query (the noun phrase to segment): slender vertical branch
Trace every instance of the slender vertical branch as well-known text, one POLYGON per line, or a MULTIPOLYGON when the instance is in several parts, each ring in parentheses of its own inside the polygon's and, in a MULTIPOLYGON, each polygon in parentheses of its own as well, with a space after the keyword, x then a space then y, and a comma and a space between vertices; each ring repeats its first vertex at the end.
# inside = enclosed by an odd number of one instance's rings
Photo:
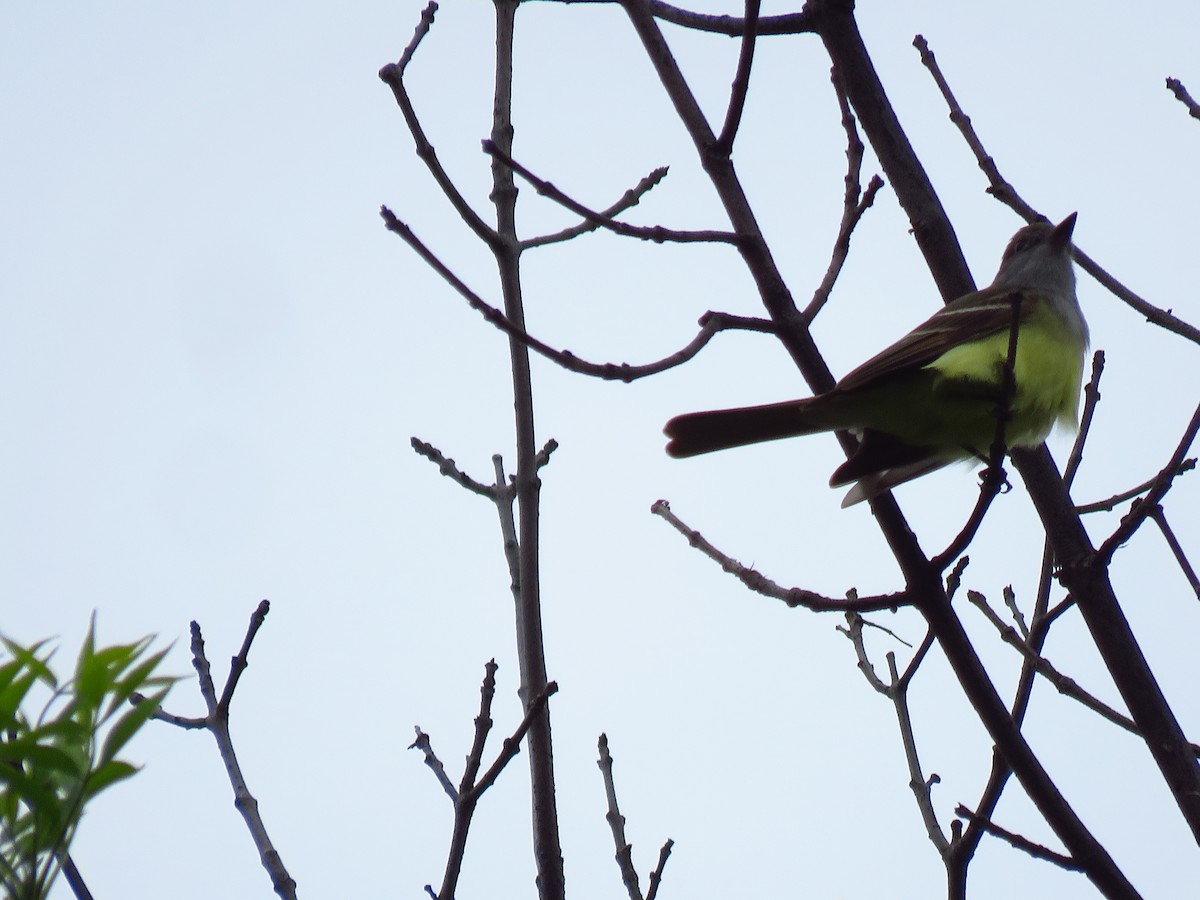
POLYGON ((730 155, 741 120, 748 92, 750 76, 754 54, 761 0, 745 0, 745 29, 743 33, 736 75, 732 87, 724 125, 714 147, 714 153, 726 156, 730 155))
MULTIPOLYGON (((512 586, 516 608, 517 646, 521 680, 520 695, 526 711, 547 686, 540 600, 539 559, 539 504, 540 484, 529 351, 525 343, 511 336, 509 342, 514 401, 517 460, 514 484, 518 516, 517 577, 512 586)), ((527 742, 530 765, 534 850, 541 900, 562 900, 565 892, 562 856, 558 828, 549 710, 531 723, 527 742)), ((493 245, 507 318, 522 331, 526 330, 520 276, 520 246, 516 226, 516 189, 512 169, 494 160, 492 200, 496 208, 498 241, 493 245)), ((512 109, 514 31, 518 0, 496 0, 496 53, 494 107, 491 141, 504 153, 511 156, 513 136, 512 109)))

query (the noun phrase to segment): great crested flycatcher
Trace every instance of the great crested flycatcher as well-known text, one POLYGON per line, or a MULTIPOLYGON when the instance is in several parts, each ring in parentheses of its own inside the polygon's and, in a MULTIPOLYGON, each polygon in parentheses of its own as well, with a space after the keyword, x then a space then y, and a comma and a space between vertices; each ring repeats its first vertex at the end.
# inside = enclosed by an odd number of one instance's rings
POLYGON ((828 392, 809 398, 753 407, 690 413, 670 419, 665 428, 670 456, 683 457, 779 438, 846 429, 860 435, 860 445, 850 458, 833 473, 829 483, 835 487, 857 482, 841 505, 859 503, 952 462, 986 456, 997 436, 999 417, 1008 416, 1001 435, 1008 446, 1035 446, 1043 441, 1056 422, 1075 425, 1084 359, 1090 338, 1076 297, 1071 238, 1077 214, 1073 213, 1056 226, 1046 223, 1027 224, 1008 243, 995 279, 989 287, 954 300, 901 339, 848 374, 828 392), (1004 398, 1014 317, 1018 323, 1010 397, 1004 398))

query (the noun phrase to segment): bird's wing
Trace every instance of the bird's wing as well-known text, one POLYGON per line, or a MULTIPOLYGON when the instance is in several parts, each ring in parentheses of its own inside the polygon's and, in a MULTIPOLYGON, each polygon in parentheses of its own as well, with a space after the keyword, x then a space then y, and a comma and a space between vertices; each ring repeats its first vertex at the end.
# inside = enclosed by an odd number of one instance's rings
POLYGON ((957 345, 984 337, 1012 327, 1014 293, 1024 293, 1024 299, 1019 308, 1020 320, 1024 321, 1033 310, 1027 292, 1016 292, 1013 288, 993 286, 964 296, 946 305, 929 319, 895 343, 853 370, 837 383, 836 390, 854 390, 902 371, 926 366, 957 345))

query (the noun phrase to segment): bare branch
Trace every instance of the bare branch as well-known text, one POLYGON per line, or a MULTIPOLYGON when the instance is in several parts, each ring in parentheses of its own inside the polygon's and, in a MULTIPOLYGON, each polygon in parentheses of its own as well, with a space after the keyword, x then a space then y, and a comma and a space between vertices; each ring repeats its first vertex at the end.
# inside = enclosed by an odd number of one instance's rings
MULTIPOLYGON (((968 600, 978 608, 995 628, 1002 639, 1020 652, 1029 666, 1049 681, 1059 693, 1073 699, 1111 723, 1134 735, 1142 736, 1142 732, 1132 719, 1116 710, 1084 689, 1073 679, 1062 673, 1032 645, 1020 636, 1014 628, 1004 622, 988 603, 985 596, 977 591, 968 591, 968 600)), ((1193 755, 1200 757, 1200 744, 1188 743, 1193 755)))
POLYGON ((1200 103, 1197 103, 1190 95, 1185 87, 1179 79, 1171 77, 1166 79, 1166 88, 1188 109, 1190 117, 1200 119, 1200 103))
POLYGON ((655 868, 651 873, 649 877, 649 890, 645 900, 655 900, 662 880, 662 874, 664 870, 671 853, 674 843, 673 839, 667 839, 660 849, 659 857, 655 868))
POLYGON ((218 701, 211 675, 211 666, 207 658, 201 628, 195 620, 191 624, 193 664, 199 676, 199 687, 209 714, 202 719, 190 719, 157 712, 153 718, 187 729, 203 728, 212 733, 233 790, 235 807, 241 814, 277 895, 288 900, 296 898, 296 883, 285 867, 268 834, 256 800, 250 791, 236 755, 229 728, 229 712, 234 692, 247 665, 250 646, 263 624, 270 608, 269 602, 263 599, 253 613, 239 652, 232 658, 230 674, 218 701))
MULTIPOLYGON (((732 37, 741 36, 746 29, 746 20, 740 17, 703 14, 672 5, 661 0, 647 0, 646 6, 651 15, 664 21, 694 30, 722 34, 732 37)), ((812 18, 805 11, 801 12, 758 18, 755 30, 758 35, 790 35, 813 32, 812 18)), ((622 0, 554 0, 563 4, 592 3, 618 3, 622 0)))
POLYGON ((401 221, 386 207, 381 207, 381 214, 388 229, 402 238, 476 310, 492 325, 546 358, 573 372, 603 379, 629 382, 665 371, 692 359, 719 331, 734 330, 772 331, 772 326, 764 320, 709 312, 701 321, 701 329, 695 338, 682 349, 660 360, 642 365, 594 363, 583 360, 570 351, 555 349, 517 326, 499 309, 487 303, 463 282, 401 221))
POLYGON ((659 243, 668 242, 691 243, 703 242, 736 243, 736 234, 720 231, 684 231, 669 229, 659 226, 635 226, 615 220, 576 201, 549 182, 538 177, 499 148, 490 140, 483 140, 482 145, 484 151, 504 165, 510 168, 533 186, 538 194, 549 198, 593 223, 621 235, 659 243))
POLYGON ((423 10, 413 36, 403 52, 399 60, 395 65, 398 70, 397 75, 402 77, 417 48, 431 28, 436 13, 439 7, 436 0, 431 0, 423 10))
POLYGON ((1171 459, 1155 478, 1153 484, 1145 496, 1137 501, 1114 532, 1097 551, 1097 558, 1106 564, 1118 548, 1129 540, 1170 489, 1181 468, 1186 453, 1200 430, 1200 405, 1198 405, 1171 459))
POLYGON ((1075 253, 1076 263, 1087 272, 1112 294, 1145 317, 1146 321, 1178 335, 1194 343, 1200 344, 1200 329, 1172 314, 1170 310, 1164 310, 1148 302, 1110 274, 1085 253, 1076 246, 1075 253))
POLYGON ((962 804, 956 807, 956 814, 993 835, 1002 839, 1015 848, 1023 851, 1035 858, 1050 862, 1068 871, 1085 871, 1084 867, 1068 856, 1058 853, 998 826, 989 820, 977 815, 962 804))
POLYGON ((527 249, 562 242, 599 229, 605 221, 610 221, 619 214, 639 204, 642 197, 657 185, 668 173, 667 167, 659 167, 643 179, 633 188, 626 191, 618 201, 599 213, 596 220, 590 220, 586 218, 580 223, 555 233, 523 240, 520 244, 522 248, 527 249))
POLYGON ((483 221, 458 190, 439 160, 435 150, 424 131, 403 81, 405 70, 420 42, 430 29, 437 6, 437 2, 430 2, 423 12, 414 36, 398 63, 389 63, 380 69, 378 75, 391 89, 413 138, 417 155, 425 164, 437 184, 458 214, 477 236, 491 247, 499 241, 498 233, 483 221))
POLYGON ((1156 506, 1148 513, 1159 527, 1185 577, 1199 600, 1200 598, 1200 579, 1187 558, 1186 554, 1166 519, 1165 512, 1160 504, 1156 506))
POLYGON ((473 793, 487 738, 493 724, 490 713, 495 694, 496 684, 495 676, 498 668, 494 658, 485 663, 485 674, 480 691, 481 697, 479 713, 474 721, 475 729, 471 748, 467 756, 463 774, 459 788, 459 795, 473 793))
POLYGON ((529 705, 521 722, 513 733, 503 741, 501 752, 475 787, 473 792, 477 797, 487 790, 496 780, 504 768, 520 752, 520 745, 532 725, 545 710, 550 697, 558 692, 557 682, 549 681, 529 705))
POLYGON ((1112 723, 1134 734, 1140 734, 1134 722, 1085 690, 1072 679, 1058 671, 1046 658, 1032 648, 1016 629, 1004 622, 990 606, 982 592, 972 590, 967 592, 969 601, 982 611, 1004 641, 1018 650, 1034 669, 1051 683, 1062 695, 1070 697, 1112 723))
POLYGON ((1080 425, 1063 473, 1064 483, 1069 487, 1073 484, 1074 478, 1082 461, 1083 451, 1100 397, 1099 382, 1104 368, 1105 356, 1103 351, 1097 350, 1093 356, 1092 372, 1084 391, 1084 404, 1080 425))
POLYGON ((724 124, 713 148, 715 154, 729 156, 741 121, 748 91, 761 4, 761 0, 745 0, 745 17, 738 63, 724 124))
POLYGON ((871 661, 865 645, 864 634, 865 619, 859 614, 855 612, 847 612, 845 616, 847 623, 847 627, 837 626, 837 630, 850 640, 855 651, 857 662, 857 666, 871 688, 877 692, 886 696, 889 694, 889 686, 877 674, 871 661))
POLYGON ((1009 610, 1016 625, 1023 639, 1028 640, 1030 634, 1030 630, 1026 622, 1025 618, 1016 601, 1016 593, 1010 585, 1004 587, 1002 594, 1006 605, 1009 610))
POLYGON ((916 650, 899 682, 900 689, 906 690, 909 684, 915 675, 921 663, 935 643, 936 636, 931 629, 927 629, 926 635, 916 650))
POLYGON ((261 628, 269 611, 270 606, 268 601, 264 599, 258 606, 252 615, 239 652, 231 659, 230 674, 227 680, 218 705, 221 715, 227 717, 234 693, 242 675, 248 666, 248 655, 252 642, 261 628))
MULTIPOLYGON (((988 192, 1015 211, 1028 222, 1047 219, 1022 199, 1010 183, 1003 178, 993 157, 988 154, 973 128, 969 117, 964 113, 937 65, 934 55, 922 35, 917 35, 914 41, 923 62, 930 71, 949 107, 951 120, 957 125, 989 182, 988 192)), ((1121 283, 1076 246, 1075 255, 1076 263, 1113 294, 1142 315, 1150 322, 1200 345, 1200 329, 1174 316, 1171 312, 1152 305, 1121 283)))
POLYGON ((536 457, 536 468, 540 470, 549 464, 551 455, 558 449, 559 445, 556 440, 550 438, 538 453, 536 457))
MULTIPOLYGON (((899 675, 894 652, 887 652, 886 657, 890 679, 886 682, 879 678, 870 662, 863 637, 863 618, 856 613, 846 613, 847 628, 837 628, 852 641, 858 661, 858 667, 873 689, 891 700, 896 714, 910 777, 909 787, 913 792, 930 840, 943 858, 949 852, 950 842, 942 831, 933 807, 931 789, 940 779, 935 774, 926 779, 920 764, 911 714, 907 702, 908 675, 903 678, 899 675)), ((921 659, 932 642, 931 633, 918 654, 921 659)))
POLYGON ((857 132, 856 121, 835 67, 831 72, 831 78, 841 113, 841 121, 847 137, 847 172, 844 178, 845 186, 842 216, 828 267, 812 298, 802 313, 803 320, 810 325, 827 302, 847 257, 853 231, 884 185, 882 178, 873 175, 864 194, 861 190, 860 174, 865 148, 857 132))
POLYGON ((458 803, 458 792, 448 776, 442 763, 433 750, 431 744, 429 736, 419 726, 415 726, 416 738, 414 742, 408 746, 408 749, 419 749, 423 754, 426 765, 433 771, 435 776, 449 797, 452 803, 458 803))
POLYGON ((454 460, 444 456, 436 447, 413 436, 410 440, 412 448, 420 455, 425 457, 437 465, 441 474, 450 478, 473 493, 495 500, 497 488, 491 485, 486 485, 473 479, 458 468, 454 460))
POLYGON ((910 775, 910 788, 913 793, 930 841, 943 857, 949 850, 949 842, 938 821, 932 800, 932 786, 940 781, 936 775, 925 778, 919 759, 911 714, 907 702, 907 691, 899 676, 894 653, 889 652, 886 656, 891 684, 888 694, 894 705, 910 775))
POLYGON ((94 896, 88 887, 70 853, 65 853, 62 857, 62 873, 76 899, 77 900, 94 900, 94 896))
POLYGON ((845 599, 833 599, 802 588, 784 588, 760 573, 747 567, 721 552, 698 532, 691 529, 671 512, 669 505, 666 500, 658 500, 651 506, 651 512, 665 519, 695 547, 752 590, 765 596, 781 600, 791 607, 802 607, 816 611, 864 612, 888 609, 892 610, 912 604, 906 593, 870 597, 863 599, 849 596, 845 599))
POLYGON ((1008 297, 1012 308, 1007 355, 1000 388, 999 402, 994 412, 997 421, 993 440, 986 466, 981 475, 980 493, 975 506, 964 527, 945 550, 930 562, 935 568, 942 571, 967 548, 977 532, 993 500, 1009 484, 1002 464, 1007 451, 1006 434, 1007 426, 1012 417, 1012 405, 1016 391, 1015 367, 1021 317, 1022 293, 1014 290, 1008 297))
POLYGON ((515 594, 519 590, 520 580, 520 549, 515 516, 515 490, 505 474, 503 459, 499 453, 492 456, 494 466, 496 493, 495 500, 498 514, 504 553, 509 572, 511 590, 515 594))
MULTIPOLYGON (((1112 511, 1117 505, 1140 496, 1148 491, 1156 484, 1157 475, 1125 491, 1121 492, 1103 500, 1077 506, 1077 511, 1080 515, 1104 511, 1112 511)), ((1197 458, 1193 457, 1183 460, 1175 474, 1182 475, 1194 470, 1197 464, 1197 458)))
POLYGON ((434 898, 453 898, 461 872, 470 827, 480 798, 495 781, 506 765, 516 756, 532 722, 544 712, 548 698, 557 691, 557 684, 549 682, 531 704, 513 735, 504 740, 500 754, 481 778, 476 782, 487 737, 493 725, 490 712, 496 688, 495 675, 498 667, 493 658, 485 666, 485 676, 481 686, 480 711, 475 720, 475 732, 460 784, 456 791, 431 748, 427 737, 418 729, 418 738, 410 748, 419 747, 425 754, 425 760, 453 801, 455 809, 453 828, 441 890, 435 893, 427 884, 426 889, 434 898))
POLYGON ((631 900, 643 900, 638 875, 632 859, 632 847, 628 842, 624 831, 625 817, 620 814, 613 775, 613 760, 610 753, 606 734, 602 733, 598 740, 599 759, 597 763, 602 773, 608 808, 606 818, 612 833, 616 850, 615 855, 624 885, 631 900))

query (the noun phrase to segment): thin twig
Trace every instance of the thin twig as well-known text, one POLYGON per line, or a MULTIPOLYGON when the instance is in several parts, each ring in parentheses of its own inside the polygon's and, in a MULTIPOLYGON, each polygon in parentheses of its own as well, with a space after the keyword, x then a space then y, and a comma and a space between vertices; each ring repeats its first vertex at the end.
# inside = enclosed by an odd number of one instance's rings
POLYGON ((442 763, 433 750, 429 736, 419 726, 415 726, 416 738, 413 743, 409 745, 407 749, 419 749, 423 754, 426 765, 432 770, 436 778, 448 795, 452 803, 458 803, 458 791, 448 776, 442 763))
POLYGON ((1011 585, 1003 587, 1002 594, 1005 604, 1009 610, 1016 625, 1023 639, 1027 641, 1030 635, 1030 630, 1023 614, 1016 601, 1016 594, 1011 585))
MULTIPOLYGON (((919 760, 913 723, 907 700, 910 673, 903 677, 899 674, 894 651, 886 654, 889 677, 887 683, 877 675, 867 653, 863 631, 864 618, 855 613, 847 613, 847 628, 837 627, 852 642, 858 662, 858 667, 872 688, 891 701, 896 714, 910 778, 909 783, 930 839, 939 853, 944 856, 948 853, 950 845, 938 822, 932 801, 932 786, 940 781, 937 775, 925 776, 919 760)), ((932 642, 932 635, 928 635, 918 656, 922 658, 932 642)))
POLYGON ((88 887, 72 857, 68 854, 64 854, 62 862, 62 873, 76 899, 77 900, 94 900, 94 896, 88 887))
POLYGON ((503 740, 501 752, 491 766, 479 781, 474 790, 476 796, 480 795, 494 783, 504 768, 520 752, 520 744, 535 721, 544 713, 550 697, 557 693, 559 687, 555 681, 549 681, 529 705, 521 722, 511 735, 503 740))
POLYGON ((549 439, 536 456, 536 468, 540 470, 549 464, 551 455, 558 449, 559 445, 557 441, 553 439, 549 439))
POLYGON ((1166 87, 1177 99, 1187 107, 1190 116, 1194 118, 1200 119, 1200 103, 1194 100, 1180 80, 1176 78, 1170 77, 1166 79, 1166 87))
POLYGON ((486 320, 510 337, 519 341, 532 350, 570 371, 606 380, 629 382, 671 369, 695 357, 717 333, 727 330, 749 330, 767 332, 773 328, 763 320, 710 312, 702 319, 700 331, 689 344, 669 356, 651 363, 640 365, 587 362, 568 350, 559 350, 534 337, 516 325, 499 309, 487 303, 455 275, 415 234, 408 225, 401 221, 386 207, 381 207, 381 215, 388 229, 403 239, 486 320))
POLYGON ((667 167, 659 167, 643 179, 634 187, 626 191, 618 201, 599 213, 598 220, 590 220, 586 218, 578 224, 547 235, 522 240, 519 245, 524 249, 528 249, 563 242, 597 230, 602 227, 604 221, 612 220, 618 215, 639 204, 642 197, 658 184, 668 173, 667 167))
POLYGON ((458 214, 477 236, 491 247, 499 241, 498 233, 486 223, 470 205, 455 185, 438 158, 435 149, 425 133, 403 81, 405 70, 418 46, 429 30, 438 7, 436 2, 431 2, 426 7, 412 39, 397 63, 390 63, 379 69, 378 77, 390 87, 413 138, 417 155, 425 164, 437 184, 458 214))
POLYGON ((607 806, 606 818, 611 830, 616 850, 615 857, 630 900, 643 900, 638 875, 632 859, 632 847, 627 840, 624 827, 626 820, 619 810, 613 774, 613 760, 610 753, 606 734, 602 733, 598 740, 599 757, 597 764, 601 771, 606 794, 607 806))
POLYGON ((492 458, 495 476, 496 495, 495 499, 502 539, 502 546, 509 572, 511 590, 515 595, 520 585, 520 548, 516 522, 515 503, 516 497, 510 477, 506 476, 502 455, 496 453, 492 458))
MULTIPOLYGON (((966 142, 974 154, 978 165, 987 177, 989 184, 987 190, 998 200, 1011 208, 1029 223, 1046 218, 1025 201, 1001 174, 995 161, 987 152, 971 124, 970 117, 964 113, 939 68, 934 55, 922 35, 917 35, 913 42, 938 86, 950 110, 950 118, 962 133, 966 142)), ((1200 345, 1200 329, 1180 319, 1167 310, 1154 306, 1120 282, 1076 246, 1074 255, 1077 263, 1103 286, 1153 324, 1200 345)))
MULTIPOLYGON (((721 34, 732 37, 740 37, 746 29, 746 19, 736 16, 704 14, 672 5, 661 0, 646 0, 645 5, 652 16, 675 25, 697 31, 721 34)), ((760 36, 792 35, 812 32, 814 28, 812 17, 806 12, 802 12, 763 17, 757 20, 755 31, 760 36)), ((552 0, 567 5, 580 3, 597 4, 618 3, 622 0, 552 0)))
POLYGON ((675 843, 672 839, 667 839, 660 849, 659 856, 656 866, 649 876, 649 889, 645 900, 656 900, 657 894, 662 881, 662 875, 675 843))
POLYGON ((855 118, 835 67, 831 72, 831 79, 841 114, 841 122, 846 135, 847 172, 844 178, 843 212, 829 265, 811 300, 802 313, 804 321, 810 324, 827 302, 848 255, 852 234, 867 209, 873 205, 876 196, 885 184, 881 177, 873 175, 864 194, 861 190, 860 174, 865 148, 858 134, 855 118))
POLYGON ((871 662, 865 645, 864 634, 865 619, 856 612, 847 612, 845 615, 847 627, 837 626, 836 630, 846 636, 851 642, 856 654, 857 666, 871 688, 882 695, 888 695, 888 685, 880 678, 871 662))
POLYGON ((744 29, 742 33, 738 64, 730 95, 725 121, 716 142, 710 151, 715 155, 727 157, 731 154, 734 142, 743 114, 748 91, 757 34, 761 0, 745 0, 744 29))
MULTIPOLYGON (((1073 679, 1062 673, 1033 647, 1011 626, 1004 622, 987 601, 986 597, 979 591, 968 591, 968 598, 984 615, 997 631, 1002 640, 1017 649, 1031 666, 1051 683, 1060 694, 1071 698, 1113 724, 1132 734, 1141 736, 1141 732, 1134 721, 1102 701, 1083 688, 1073 679)), ((1193 753, 1200 755, 1200 745, 1190 744, 1193 753)))
POLYGON ((252 615, 241 647, 238 652, 231 660, 230 673, 227 679, 218 704, 219 714, 227 719, 233 696, 242 675, 249 665, 248 656, 251 645, 262 626, 269 611, 269 601, 263 600, 258 606, 252 615))
POLYGON ((865 627, 869 627, 882 632, 896 642, 909 649, 913 649, 913 645, 899 636, 895 631, 874 621, 864 619, 863 623, 865 627))
POLYGON ((1079 428, 1063 472, 1064 483, 1070 488, 1083 458, 1083 451, 1100 397, 1099 382, 1103 372, 1105 357, 1103 350, 1098 350, 1093 355, 1091 375, 1083 391, 1084 403, 1079 428))
POLYGON ((1186 454, 1200 429, 1200 405, 1198 405, 1171 459, 1155 478, 1153 484, 1144 496, 1135 503, 1114 532, 1097 550, 1097 557, 1104 565, 1108 562, 1119 547, 1125 544, 1140 527, 1155 507, 1159 505, 1178 476, 1186 454))
MULTIPOLYGON (((1157 475, 1133 487, 1102 500, 1080 505, 1075 508, 1080 515, 1104 511, 1111 511, 1118 505, 1129 500, 1139 497, 1148 491, 1156 484, 1157 475)), ((1194 470, 1197 464, 1197 457, 1184 459, 1175 474, 1182 475, 1194 470)))
POLYGON ((986 466, 982 474, 978 499, 972 512, 961 531, 944 551, 933 558, 931 563, 938 571, 942 571, 967 548, 977 532, 993 500, 1008 483, 1003 464, 1007 451, 1006 432, 1012 416, 1012 406, 1016 393, 1015 366, 1021 317, 1022 295, 1020 291, 1012 291, 1008 298, 1012 307, 1007 356, 1000 387, 999 403, 994 412, 997 422, 993 440, 986 466))
POLYGON ((931 629, 927 629, 926 634, 921 643, 915 651, 899 681, 899 686, 905 691, 915 675, 921 663, 935 644, 936 636, 931 629))
MULTIPOLYGON (((160 708, 152 714, 151 718, 185 730, 199 730, 208 728, 209 720, 207 716, 189 717, 167 713, 160 708)), ((130 698, 130 702, 135 704, 144 702, 148 699, 139 692, 134 692, 130 698)))
POLYGON ((1084 871, 1084 868, 1071 857, 1058 853, 1007 830, 980 816, 961 804, 956 807, 955 814, 1008 843, 1015 848, 1023 851, 1032 857, 1050 862, 1069 871, 1084 871))
POLYGON ((475 480, 460 470, 453 459, 446 457, 434 446, 413 436, 411 443, 413 450, 420 455, 425 457, 437 465, 440 473, 452 479, 465 488, 472 492, 494 500, 497 488, 493 485, 487 485, 475 480))
POLYGON ((234 692, 248 664, 249 650, 270 609, 269 601, 263 599, 253 613, 239 652, 232 658, 230 673, 219 700, 216 692, 200 626, 195 620, 191 624, 191 645, 193 665, 198 674, 200 691, 207 709, 202 725, 197 725, 197 720, 157 712, 153 718, 188 729, 203 727, 213 735, 233 789, 234 805, 243 817, 264 867, 270 876, 275 893, 285 900, 293 900, 296 896, 296 883, 285 867, 267 832, 257 801, 251 793, 240 767, 230 732, 229 712, 234 692))
POLYGON ((435 893, 428 885, 425 889, 436 898, 453 898, 459 881, 469 833, 475 811, 481 797, 493 784, 507 764, 516 756, 532 722, 544 713, 548 698, 557 691, 557 685, 550 681, 529 706, 520 724, 511 736, 504 739, 501 752, 482 777, 475 781, 481 765, 487 737, 492 728, 491 709, 496 687, 495 676, 498 667, 493 658, 485 666, 485 676, 481 685, 480 709, 475 721, 475 730, 472 746, 467 757, 459 788, 455 790, 429 745, 427 735, 422 742, 423 733, 418 728, 418 740, 409 748, 418 747, 425 753, 426 761, 454 802, 454 821, 441 890, 435 893))
MULTIPOLYGON (((1036 662, 1053 623, 1061 612, 1049 613, 1049 598, 1053 583, 1054 563, 1053 550, 1047 537, 1044 545, 1035 600, 1026 641, 1035 654, 1034 658, 1023 657, 1017 688, 1010 706, 1012 720, 1019 727, 1023 723, 1037 678, 1036 662)), ((976 810, 981 816, 991 818, 1013 771, 1001 753, 994 753, 987 783, 976 806, 976 810)), ((959 834, 947 863, 948 875, 951 880, 965 878, 965 870, 985 832, 980 826, 973 823, 959 834)), ((1098 382, 1099 371, 1094 367, 1092 383, 1098 382)))
POLYGON ((926 778, 919 759, 911 713, 907 701, 906 683, 901 682, 898 672, 894 653, 889 652, 886 656, 891 684, 888 694, 893 703, 897 718, 910 777, 910 785, 927 831, 927 835, 941 856, 949 851, 949 842, 938 821, 932 798, 932 788, 939 780, 936 774, 926 778))
POLYGON ((1200 579, 1188 559, 1186 554, 1166 519, 1165 512, 1160 504, 1151 509, 1150 516, 1159 527, 1178 564, 1194 593, 1200 598, 1200 579))
POLYGON ((802 588, 784 588, 759 572, 744 565, 721 552, 698 532, 690 528, 671 511, 668 502, 660 499, 652 505, 651 512, 663 518, 688 540, 689 544, 720 565, 724 571, 733 575, 749 588, 757 593, 782 601, 791 608, 802 607, 816 611, 864 612, 888 609, 893 610, 913 603, 905 592, 879 596, 840 599, 830 598, 802 588))
POLYGON ((398 74, 402 76, 419 45, 431 28, 435 15, 439 8, 438 3, 431 0, 423 10, 413 36, 403 52, 399 60, 395 65, 398 70, 398 74))
POLYGON ((499 148, 490 140, 483 140, 482 146, 485 153, 514 171, 533 186, 539 195, 545 196, 596 225, 622 235, 656 243, 672 242, 683 243, 736 243, 736 234, 723 231, 686 231, 670 229, 660 226, 635 226, 617 220, 598 211, 593 210, 570 197, 550 182, 540 178, 499 148))
POLYGON ((498 666, 494 658, 485 663, 485 674, 480 690, 481 699, 479 712, 474 721, 475 729, 471 748, 467 756, 459 788, 459 796, 471 793, 475 787, 477 775, 482 764, 482 759, 488 735, 494 723, 491 717, 491 710, 496 688, 496 674, 498 666))

